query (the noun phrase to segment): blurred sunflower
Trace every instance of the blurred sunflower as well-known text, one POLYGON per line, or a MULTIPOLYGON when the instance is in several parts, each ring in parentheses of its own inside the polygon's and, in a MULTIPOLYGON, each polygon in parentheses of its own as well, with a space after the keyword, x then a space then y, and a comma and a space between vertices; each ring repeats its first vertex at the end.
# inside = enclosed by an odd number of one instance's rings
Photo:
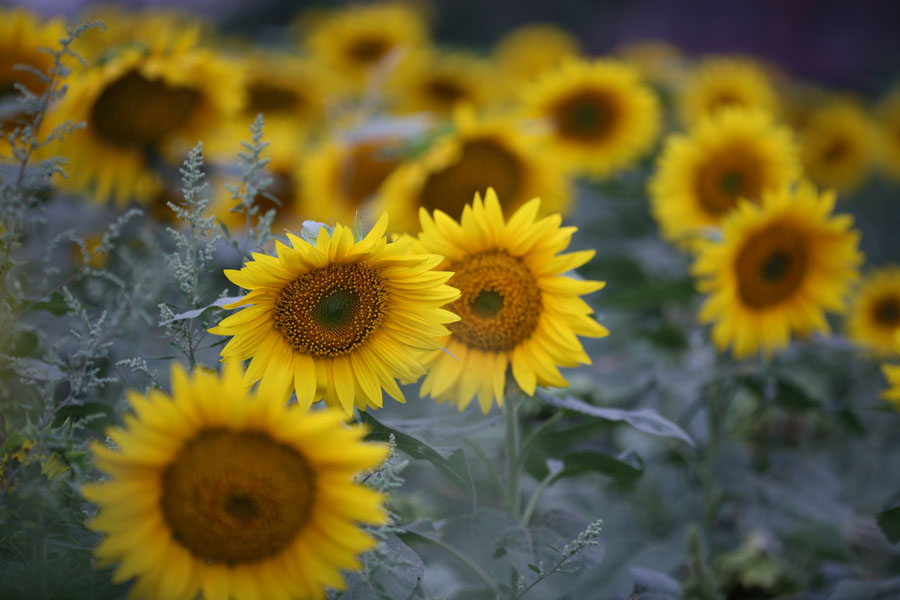
POLYGON ((176 165, 197 141, 210 138, 216 128, 226 123, 242 105, 240 73, 207 49, 193 48, 175 53, 129 48, 121 51, 114 59, 72 77, 68 92, 51 116, 56 121, 85 122, 86 127, 73 133, 58 150, 67 160, 68 177, 62 184, 80 191, 92 189, 94 198, 101 202, 112 196, 120 206, 133 198, 144 203, 161 191, 161 179, 150 164, 157 157, 176 165))
POLYGON ((488 413, 494 400, 502 407, 505 392, 507 367, 511 366, 514 379, 524 394, 533 395, 536 385, 563 387, 569 385, 558 371, 557 366, 571 367, 591 363, 577 336, 602 337, 609 332, 591 317, 593 310, 579 296, 604 288, 604 282, 575 279, 562 275, 588 261, 595 255, 593 250, 560 254, 568 245, 576 227, 560 227, 562 219, 558 213, 538 220, 540 200, 534 199, 524 204, 506 221, 494 189, 488 189, 483 202, 479 194, 475 195, 474 203, 465 207, 459 224, 439 209, 431 215, 424 208, 420 210, 421 232, 418 239, 424 250, 445 256, 441 267, 454 272, 450 284, 460 289, 461 297, 449 306, 461 319, 449 325, 451 335, 445 339, 446 350, 432 351, 426 359, 429 371, 421 386, 420 395, 454 403, 463 411, 476 395, 482 411, 488 413))
POLYGON ((125 428, 114 428, 107 433, 117 446, 115 451, 95 441, 92 447, 95 466, 112 479, 82 486, 83 497, 100 506, 99 514, 88 526, 107 535, 94 552, 102 566, 118 565, 112 579, 117 583, 136 578, 130 597, 164 600, 192 599, 202 592, 203 598, 325 598, 324 587, 344 588, 341 570, 360 569, 357 555, 378 545, 375 539, 357 524, 384 524, 387 519, 382 494, 353 482, 355 476, 380 464, 389 452, 387 446, 362 442, 364 428, 346 426, 341 415, 322 410, 310 413, 285 406, 283 398, 263 391, 250 395, 242 384, 240 367, 232 362, 221 376, 197 370, 190 378, 179 365, 172 368, 172 396, 155 389, 146 396, 135 392, 128 394, 133 414, 125 415, 125 428))
POLYGON ((669 137, 657 162, 657 169, 648 186, 654 215, 665 237, 670 241, 691 247, 693 239, 701 235, 706 228, 718 226, 724 216, 734 208, 740 199, 759 201, 764 190, 781 188, 800 175, 798 151, 789 128, 775 124, 766 112, 737 108, 728 108, 706 117, 688 134, 674 134, 669 137))
POLYGON ((880 103, 877 120, 877 130, 880 136, 880 142, 881 166, 887 174, 896 179, 900 179, 900 86, 891 91, 880 103))
POLYGON ((433 270, 441 257, 411 253, 411 239, 388 243, 384 236, 388 221, 385 214, 363 239, 355 242, 351 229, 337 224, 331 233, 322 226, 315 246, 291 234, 287 235, 293 247, 276 242, 278 256, 258 254, 240 270, 225 270, 226 277, 249 292, 243 299, 225 308, 249 306, 209 330, 214 334, 234 336, 222 350, 222 356, 251 361, 243 380, 248 386, 261 379, 260 387, 285 400, 295 390, 300 407, 305 409, 324 396, 326 404, 352 413, 354 409, 379 408, 382 404, 382 388, 401 403, 405 400, 394 378, 409 384, 425 373, 418 356, 422 351, 440 348, 438 338, 449 333, 444 324, 456 320, 455 315, 439 307, 457 298, 458 291, 444 284, 452 274, 433 270))
POLYGON ((678 100, 682 121, 691 127, 705 116, 727 106, 754 108, 773 113, 778 112, 778 100, 770 79, 765 70, 760 64, 750 58, 722 57, 711 57, 702 61, 689 75, 678 100))
POLYGON ((893 266, 874 271, 862 283, 852 302, 847 325, 849 337, 858 344, 882 354, 890 354, 896 352, 895 337, 900 328, 900 267, 893 266))
POLYGON ((641 82, 637 71, 620 61, 598 60, 592 62, 571 60, 558 69, 548 73, 536 82, 533 87, 523 93, 524 111, 527 116, 540 119, 548 125, 545 148, 574 172, 603 176, 631 165, 653 145, 660 127, 660 110, 658 101, 653 90, 641 82))
MULTIPOLYGON (((889 389, 882 392, 881 397, 891 403, 896 410, 900 410, 900 365, 885 364, 882 368, 884 374, 889 383, 889 389)), ((896 332, 894 339, 894 345, 893 349, 895 354, 900 354, 900 332, 896 332)))
POLYGON ((397 3, 353 5, 332 12, 320 18, 306 39, 306 44, 315 57, 334 70, 353 91, 362 91, 376 71, 390 64, 398 64, 412 56, 425 47, 428 41, 428 34, 423 15, 410 6, 397 3))
POLYGON ((53 66, 53 60, 50 54, 40 51, 41 47, 54 49, 59 46, 59 42, 65 35, 64 23, 58 19, 42 22, 32 14, 22 9, 0 9, 0 156, 9 155, 10 149, 6 138, 16 126, 24 124, 25 116, 18 103, 19 93, 14 84, 22 84, 32 93, 39 95, 45 91, 47 85, 34 73, 16 68, 16 65, 28 65, 45 73, 53 66))
POLYGON ((542 209, 546 213, 567 211, 571 199, 571 190, 560 161, 554 154, 542 152, 535 138, 520 131, 512 120, 500 117, 477 119, 471 110, 457 110, 455 114, 456 131, 438 140, 421 156, 398 167, 385 181, 377 198, 379 207, 391 215, 393 230, 400 232, 418 231, 417 213, 420 206, 429 211, 439 210, 458 220, 465 206, 476 193, 493 186, 502 200, 504 213, 509 215, 530 199, 538 196, 545 200, 542 209))
POLYGON ((563 29, 547 24, 533 24, 519 27, 504 35, 497 44, 494 51, 494 57, 497 67, 497 74, 501 81, 506 80, 512 94, 522 85, 530 83, 537 77, 560 66, 565 60, 577 57, 579 53, 579 45, 577 39, 563 29))
POLYGON ((730 347, 738 359, 760 350, 766 356, 787 346, 792 333, 802 335, 829 330, 824 311, 843 311, 845 299, 862 259, 858 249, 859 233, 851 228, 852 218, 846 215, 832 215, 836 197, 830 192, 819 195, 810 183, 803 182, 794 189, 788 187, 763 191, 761 204, 743 201, 723 220, 723 238, 721 242, 703 241, 692 272, 699 278, 698 289, 710 294, 699 313, 701 322, 713 323, 713 340, 720 350, 730 347))
POLYGON ((802 162, 810 177, 820 185, 843 190, 851 190, 859 186, 868 173, 875 158, 875 141, 873 127, 866 112, 853 101, 837 98, 816 110, 811 114, 799 135, 802 162))
POLYGON ((616 55, 624 62, 639 72, 643 80, 655 85, 666 87, 671 87, 681 82, 685 74, 685 60, 680 50, 675 46, 666 42, 654 40, 649 40, 626 44, 616 49, 616 55))
POLYGON ((477 108, 487 103, 491 96, 491 75, 489 67, 483 60, 472 55, 460 53, 429 53, 421 52, 414 56, 402 66, 388 82, 387 93, 391 96, 394 108, 398 113, 431 112, 443 116, 451 115, 455 106, 461 103, 465 103, 477 108))
POLYGON ((403 150, 403 141, 394 137, 374 137, 346 138, 331 137, 323 139, 304 156, 300 167, 303 203, 298 209, 303 218, 327 222, 354 222, 367 207, 368 201, 373 198, 383 182, 400 163, 403 150))

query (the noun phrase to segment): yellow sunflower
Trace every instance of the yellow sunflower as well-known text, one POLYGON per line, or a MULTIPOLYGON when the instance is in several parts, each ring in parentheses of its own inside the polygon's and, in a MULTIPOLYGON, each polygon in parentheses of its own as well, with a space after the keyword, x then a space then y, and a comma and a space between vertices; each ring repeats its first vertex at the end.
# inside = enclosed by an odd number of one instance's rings
POLYGON ((546 152, 554 154, 574 172, 602 176, 630 166, 654 144, 660 127, 660 112, 659 103, 653 90, 641 82, 637 71, 620 61, 605 59, 591 62, 571 60, 558 69, 547 73, 524 93, 524 111, 526 115, 544 121, 548 127, 545 141, 546 152))
POLYGON ((847 327, 849 337, 858 344, 882 354, 890 354, 895 352, 895 336, 900 329, 900 267, 894 266, 874 271, 864 280, 851 305, 847 327))
POLYGON ((392 100, 394 110, 400 113, 423 112, 431 112, 442 116, 451 115, 455 106, 461 103, 465 103, 475 107, 484 106, 491 98, 491 73, 486 63, 481 59, 471 55, 462 53, 432 53, 421 52, 414 56, 401 67, 387 83, 387 92, 392 100))
POLYGON ((323 139, 305 154, 300 167, 303 203, 298 209, 303 218, 327 222, 353 222, 362 214, 367 212, 368 202, 376 194, 382 183, 401 162, 403 150, 403 141, 393 137, 372 137, 350 138, 330 137, 323 139))
POLYGON ((608 335, 608 331, 591 317, 592 309, 579 296, 604 288, 604 282, 575 279, 562 275, 588 261, 595 255, 593 250, 560 254, 568 245, 576 227, 560 227, 562 217, 558 214, 538 219, 540 200, 534 199, 524 204, 506 221, 494 189, 488 189, 484 201, 476 193, 474 203, 465 207, 459 223, 438 209, 432 216, 424 209, 420 210, 422 232, 418 239, 424 250, 444 256, 443 268, 455 272, 450 282, 461 290, 461 297, 449 306, 461 319, 449 325, 451 335, 444 340, 446 350, 432 351, 426 359, 429 370, 419 394, 453 402, 462 410, 477 396, 482 412, 487 413, 495 400, 502 406, 505 391, 507 366, 511 366, 515 382, 524 393, 532 395, 537 385, 562 387, 569 385, 556 368, 591 363, 577 336, 600 337, 608 335))
POLYGON ((900 179, 900 86, 891 91, 881 102, 878 113, 877 129, 880 135, 880 152, 881 158, 880 163, 884 171, 893 178, 900 179))
POLYGON ((132 414, 124 416, 125 426, 107 432, 116 449, 93 443, 94 465, 111 479, 82 486, 83 497, 100 506, 99 514, 88 526, 107 535, 94 552, 102 566, 118 565, 112 579, 117 583, 135 578, 131 597, 164 600, 193 600, 200 592, 206 600, 236 598, 325 598, 324 588, 344 588, 341 570, 360 569, 357 555, 376 546, 376 539, 357 524, 384 524, 387 519, 381 494, 354 482, 355 476, 382 463, 389 450, 382 444, 363 443, 364 428, 345 426, 341 415, 327 411, 307 412, 285 406, 282 397, 265 393, 249 394, 242 384, 240 367, 232 362, 222 376, 200 371, 189 377, 179 365, 172 368, 172 396, 155 389, 148 394, 129 393, 132 414))
POLYGON ((691 240, 701 235, 705 229, 718 226, 724 216, 736 206, 740 198, 759 202, 764 190, 781 188, 800 175, 798 151, 790 129, 774 123, 766 112, 738 108, 728 108, 705 118, 688 134, 674 134, 669 137, 657 162, 656 172, 648 184, 654 216, 667 240, 691 247, 691 240))
MULTIPOLYGON (((884 364, 882 369, 890 387, 882 393, 881 397, 891 403, 896 410, 900 411, 900 365, 884 364)), ((894 339, 894 345, 893 349, 895 354, 900 354, 900 332, 896 332, 894 339)))
POLYGON ((60 41, 65 35, 64 23, 58 19, 42 22, 30 13, 22 9, 0 9, 0 156, 9 155, 10 151, 6 138, 16 126, 24 124, 26 115, 21 112, 17 103, 20 93, 14 88, 15 84, 22 84, 33 93, 39 95, 45 91, 45 83, 38 77, 29 71, 16 69, 16 65, 29 65, 45 73, 53 66, 52 56, 39 50, 43 48, 57 49, 60 41))
POLYGON ((872 166, 876 149, 872 123, 864 110, 852 100, 840 98, 827 103, 812 113, 799 135, 802 162, 809 176, 820 185, 843 190, 852 190, 860 185, 872 166))
POLYGON ((512 120, 501 117, 476 118, 471 110, 457 110, 455 116, 456 131, 439 139, 421 156, 398 167, 384 183, 378 195, 378 205, 391 215, 393 230, 400 232, 418 231, 418 211, 421 206, 429 211, 440 210, 458 220, 465 206, 476 193, 493 186, 502 200, 504 213, 509 215, 532 198, 541 197, 544 201, 542 208, 545 213, 566 212, 571 201, 570 185, 560 161, 555 155, 543 152, 536 138, 520 131, 512 120))
POLYGON ((85 122, 86 127, 72 134, 58 150, 67 160, 67 177, 62 184, 80 191, 91 189, 96 200, 103 201, 112 196, 120 206, 132 198, 145 202, 160 192, 162 185, 159 176, 151 166, 147 156, 158 156, 172 164, 179 164, 192 146, 199 140, 210 138, 214 130, 228 121, 240 107, 242 99, 239 71, 207 50, 198 48, 172 52, 132 47, 120 51, 115 58, 72 77, 68 91, 52 116, 55 121, 85 122))
POLYGON ((778 108, 777 96, 766 70, 758 62, 747 58, 711 57, 704 60, 689 74, 679 98, 679 107, 683 122, 689 125, 694 125, 703 117, 727 106, 740 106, 760 109, 766 112, 775 113, 778 108))
POLYGON ((548 24, 533 24, 520 27, 504 35, 495 47, 494 56, 499 76, 503 79, 507 79, 512 93, 521 85, 529 83, 546 72, 560 66, 565 60, 577 57, 579 53, 579 44, 576 38, 564 30, 548 24))
POLYGON ((616 55, 627 64, 636 69, 641 75, 644 80, 656 85, 667 87, 671 87, 681 82, 685 74, 685 60, 680 50, 675 46, 666 42, 655 40, 644 40, 623 45, 616 50, 616 55))
POLYGON ((723 238, 721 242, 702 241, 693 271, 699 277, 698 288, 710 294, 700 312, 700 321, 714 323, 713 339, 720 350, 730 346, 735 357, 743 357, 759 350, 766 356, 787 346, 792 332, 804 336, 814 332, 829 332, 825 311, 843 311, 845 298, 855 278, 862 257, 858 250, 859 234, 852 227, 852 217, 845 215, 832 215, 835 199, 833 192, 818 194, 811 184, 803 182, 794 189, 764 190, 761 204, 743 201, 723 220, 723 238))
POLYGON ((407 59, 425 46, 428 39, 427 29, 422 15, 410 6, 397 3, 353 5, 335 11, 319 20, 306 39, 306 44, 314 56, 333 69, 354 90, 361 91, 370 81, 373 74, 380 70, 388 70, 407 59))
POLYGON ((293 390, 303 410, 324 396, 327 406, 340 406, 350 414, 354 409, 379 408, 382 404, 382 388, 400 403, 405 400, 394 378, 409 384, 425 373, 418 356, 423 351, 441 347, 438 339, 449 332, 444 325, 457 319, 453 314, 439 307, 457 298, 460 292, 444 284, 452 274, 433 270, 441 257, 410 252, 412 239, 388 243, 384 236, 388 221, 385 214, 363 240, 355 241, 351 229, 337 224, 331 233, 323 226, 314 246, 288 232, 293 248, 277 242, 278 256, 258 254, 240 270, 225 270, 226 277, 249 292, 243 299, 225 308, 248 306, 209 331, 216 334, 234 336, 222 350, 223 358, 252 359, 244 379, 249 386, 262 378, 261 387, 285 400, 293 390))

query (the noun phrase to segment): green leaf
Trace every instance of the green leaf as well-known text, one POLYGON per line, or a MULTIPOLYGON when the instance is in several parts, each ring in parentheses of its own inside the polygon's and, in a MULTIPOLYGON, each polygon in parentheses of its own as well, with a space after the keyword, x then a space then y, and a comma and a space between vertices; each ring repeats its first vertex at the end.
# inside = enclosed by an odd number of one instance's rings
POLYGON ((38 343, 38 337, 33 331, 22 331, 15 335, 12 340, 10 345, 9 354, 16 357, 23 358, 31 355, 37 347, 38 343))
POLYGON ((644 473, 644 462, 636 453, 628 452, 616 457, 599 452, 587 451, 581 451, 566 455, 563 460, 563 469, 557 477, 559 478, 571 476, 586 472, 598 472, 623 482, 636 480, 644 473))
POLYGON ((693 447, 695 444, 693 440, 681 427, 665 418, 652 409, 645 408, 633 410, 594 406, 576 398, 569 396, 562 398, 543 393, 538 394, 547 403, 557 407, 602 419, 612 421, 623 421, 643 432, 663 437, 671 437, 681 439, 693 447))
POLYGON ((887 538, 892 544, 896 544, 900 539, 900 503, 898 505, 887 509, 878 514, 877 519, 877 523, 887 538))
POLYGON ((69 308, 65 301, 64 296, 58 292, 53 292, 48 301, 43 301, 37 302, 32 305, 35 310, 45 310, 57 316, 61 316, 69 312, 69 308))
POLYGON ((775 375, 770 377, 756 376, 748 376, 740 378, 740 383, 762 399, 769 397, 773 398, 774 403, 788 411, 799 412, 821 408, 821 402, 817 399, 812 397, 800 386, 782 375, 775 375))
POLYGON ((642 592, 644 591, 659 592, 674 598, 681 598, 682 594, 682 590, 680 584, 674 579, 668 575, 662 572, 638 566, 632 566, 628 570, 635 582, 636 591, 642 592))
POLYGON ((448 453, 439 451, 422 440, 398 428, 381 422, 369 412, 360 412, 361 421, 370 427, 368 438, 386 442, 393 433, 398 448, 414 460, 427 460, 445 477, 468 496, 473 498, 475 493, 473 480, 465 454, 462 448, 457 448, 448 453))
POLYGON ((375 563, 368 573, 368 578, 365 573, 355 572, 346 575, 347 587, 341 594, 334 596, 335 600, 403 600, 410 597, 424 574, 424 563, 417 553, 404 543, 395 535, 389 535, 380 545, 375 556, 369 555, 375 563))
POLYGON ((652 282, 624 287, 619 291, 610 290, 607 294, 598 295, 597 305, 607 308, 623 308, 631 310, 639 308, 658 306, 665 303, 688 304, 693 298, 695 294, 694 281, 690 278, 682 278, 660 282, 652 282))
POLYGON ((86 428, 101 434, 109 427, 118 423, 117 416, 115 410, 112 406, 106 404, 94 402, 89 402, 81 404, 64 406, 56 414, 54 418, 54 426, 61 426, 67 419, 72 423, 87 419, 84 425, 86 428))

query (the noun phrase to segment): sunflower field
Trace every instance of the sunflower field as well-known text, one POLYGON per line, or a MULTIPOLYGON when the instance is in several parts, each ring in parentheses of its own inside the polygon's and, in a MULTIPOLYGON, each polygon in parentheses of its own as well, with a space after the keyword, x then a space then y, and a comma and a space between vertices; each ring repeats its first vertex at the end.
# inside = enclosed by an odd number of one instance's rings
MULTIPOLYGON (((473 5, 440 1, 314 5, 262 0, 152 8, 153 3, 19 2, 0 13, 0 600, 142 599, 157 600, 732 600, 886 600, 900 598, 900 49, 873 38, 864 77, 818 76, 735 44, 697 52, 646 34, 599 40, 584 33, 628 26, 627 16, 599 24, 627 3, 577 3, 579 33, 556 19, 509 20, 481 42, 451 32, 495 27, 497 14, 476 25, 473 5)), ((900 22, 898 6, 876 2, 829 15, 848 24, 900 22)), ((849 34, 829 42, 835 65, 863 55, 849 34)), ((786 32, 799 21, 773 15, 786 32)), ((736 1, 734 20, 753 16, 736 1)))

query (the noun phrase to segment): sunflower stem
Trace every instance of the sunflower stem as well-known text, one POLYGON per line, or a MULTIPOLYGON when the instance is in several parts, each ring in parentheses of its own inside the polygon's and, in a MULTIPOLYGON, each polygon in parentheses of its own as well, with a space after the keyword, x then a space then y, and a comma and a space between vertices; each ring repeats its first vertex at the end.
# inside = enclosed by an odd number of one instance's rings
POLYGON ((520 486, 519 475, 520 471, 519 456, 519 431, 516 399, 515 394, 508 394, 503 404, 503 410, 505 418, 505 431, 508 473, 508 490, 509 510, 514 519, 519 519, 520 507, 520 486))

